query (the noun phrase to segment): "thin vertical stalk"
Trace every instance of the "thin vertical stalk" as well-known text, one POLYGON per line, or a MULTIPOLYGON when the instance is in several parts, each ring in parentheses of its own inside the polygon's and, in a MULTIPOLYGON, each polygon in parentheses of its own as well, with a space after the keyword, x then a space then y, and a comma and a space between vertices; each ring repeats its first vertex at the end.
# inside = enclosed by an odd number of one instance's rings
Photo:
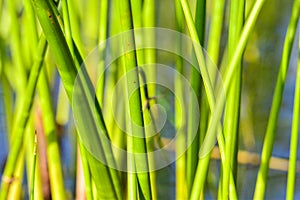
POLYGON ((298 39, 298 66, 296 78, 296 83, 294 99, 294 106, 292 126, 290 144, 290 154, 289 165, 287 183, 287 187, 286 200, 290 200, 294 199, 295 185, 296 174, 297 168, 297 158, 298 140, 299 126, 300 126, 299 122, 300 114, 300 36, 298 39))
POLYGON ((46 138, 47 150, 47 157, 49 158, 48 163, 50 182, 51 188, 51 192, 53 199, 60 199, 65 198, 65 193, 63 177, 61 164, 61 160, 59 152, 59 143, 58 143, 56 127, 54 115, 52 108, 50 90, 47 76, 46 75, 45 69, 42 69, 38 85, 39 97, 41 104, 43 125, 46 138))
MULTIPOLYGON (((135 29, 142 28, 142 1, 140 0, 131 0, 132 21, 133 25, 132 28, 135 29)), ((137 59, 137 63, 140 67, 141 66, 145 64, 144 57, 144 50, 142 49, 138 49, 136 50, 135 50, 137 59)), ((137 44, 142 43, 143 43, 143 36, 140 31, 138 32, 134 31, 135 37, 135 41, 137 44)))
POLYGON ((33 170, 33 166, 34 156, 33 152, 34 146, 34 140, 36 131, 34 130, 34 126, 33 121, 31 118, 26 128, 25 139, 26 143, 25 147, 26 153, 26 158, 25 156, 26 162, 26 166, 28 177, 28 181, 29 185, 28 190, 29 195, 32 188, 32 187, 36 187, 34 189, 34 199, 38 200, 39 199, 43 200, 43 188, 41 176, 40 164, 37 159, 34 180, 34 186, 33 183, 33 179, 32 181, 33 173, 32 175, 33 170))
MULTIPOLYGON (((19 78, 15 80, 15 84, 17 85, 17 93, 22 94, 24 85, 26 85, 26 70, 25 70, 23 58, 22 53, 21 39, 20 34, 21 32, 17 14, 16 5, 16 0, 10 0, 12 1, 7 1, 7 4, 9 11, 11 23, 11 44, 11 48, 13 56, 13 61, 16 71, 16 73, 20 74, 19 78)), ((18 102, 22 101, 22 95, 18 95, 16 106, 20 104, 18 102)))
MULTIPOLYGON (((151 27, 155 27, 156 22, 156 18, 155 1, 151 0, 145 0, 142 5, 141 12, 141 18, 142 26, 146 28, 151 27)), ((147 75, 147 79, 151 80, 151 82, 155 82, 156 78, 156 72, 155 68, 156 58, 156 53, 154 49, 149 49, 147 48, 142 50, 143 56, 143 64, 149 65, 149 64, 154 66, 151 68, 147 68, 144 73, 147 75)), ((150 180, 151 186, 152 196, 153 200, 157 199, 156 174, 154 170, 155 162, 154 157, 149 157, 150 180)), ((156 84, 148 84, 143 87, 145 96, 146 99, 142 99, 143 105, 148 104, 150 108, 155 102, 149 100, 156 95, 156 84)), ((155 44, 155 31, 153 30, 147 29, 147 31, 142 32, 142 41, 145 46, 150 46, 151 44, 155 44)), ((149 110, 144 113, 144 118, 147 125, 149 121, 151 124, 152 131, 157 132, 155 124, 150 121, 154 122, 157 117, 157 113, 149 110), (150 119, 146 117, 150 115, 150 119)), ((148 151, 152 151, 151 147, 153 146, 153 138, 147 136, 148 134, 146 129, 145 135, 146 133, 146 139, 148 151)))
POLYGON ((212 13, 211 20, 209 35, 207 45, 207 50, 211 60, 217 65, 219 60, 220 48, 220 42, 222 31, 223 20, 224 16, 224 12, 225 0, 216 0, 218 1, 213 1, 213 9, 211 13, 212 13))
MULTIPOLYGON (((82 19, 85 23, 82 24, 83 31, 85 36, 86 36, 87 40, 85 44, 86 46, 90 48, 94 48, 98 41, 98 26, 95 26, 95 22, 96 21, 90 19, 94 19, 99 19, 99 0, 91 0, 82 2, 82 5, 80 6, 84 6, 85 10, 82 16, 83 17, 82 19)), ((97 20, 96 23, 97 24, 99 24, 97 20)))
MULTIPOLYGON (((197 166, 200 143, 199 129, 194 131, 195 127, 193 123, 194 123, 192 119, 194 116, 195 105, 197 107, 200 105, 199 100, 200 102, 201 82, 201 78, 200 74, 197 69, 193 66, 191 70, 191 85, 194 91, 188 91, 190 92, 189 96, 191 96, 192 92, 195 92, 198 97, 197 99, 191 98, 188 107, 188 122, 187 126, 188 136, 187 135, 188 142, 186 143, 191 144, 187 151, 187 186, 190 194, 197 166), (197 131, 197 135, 193 139, 193 134, 197 131), (193 140, 194 141, 188 141, 193 140)), ((195 20, 195 25, 201 46, 204 46, 205 25, 206 13, 206 0, 197 1, 196 7, 195 20)))
MULTIPOLYGON (((144 153, 145 156, 136 157, 134 154, 132 160, 127 161, 129 162, 133 161, 134 168, 138 173, 140 168, 141 169, 145 170, 149 169, 149 164, 148 159, 146 153, 147 152, 145 136, 145 132, 144 128, 140 129, 138 128, 144 126, 143 111, 141 99, 140 86, 139 76, 137 66, 137 60, 136 53, 135 51, 129 52, 124 55, 124 60, 126 69, 127 89, 129 101, 129 105, 131 125, 131 130, 134 135, 138 134, 138 137, 132 136, 128 136, 132 141, 134 148, 129 150, 129 152, 136 153, 144 153), (127 73, 135 69, 135 73, 131 74, 127 73), (134 92, 131 94, 128 92, 133 89, 134 92), (134 89, 139 88, 136 90, 134 89), (135 126, 138 125, 139 127, 135 126)), ((127 31, 133 28, 132 14, 131 9, 131 5, 130 0, 120 0, 119 2, 120 16, 122 31, 127 31)), ((136 174, 142 194, 144 199, 152 199, 152 194, 150 184, 150 177, 148 172, 145 172, 136 174)), ((123 36, 122 41, 122 48, 125 50, 135 46, 135 42, 134 33, 127 36, 123 36)))
MULTIPOLYGON (((99 69, 100 71, 104 71, 105 67, 105 58, 106 44, 105 40, 107 39, 108 33, 108 19, 109 11, 108 13, 109 5, 109 1, 107 0, 101 0, 100 3, 100 12, 99 27, 98 46, 100 60, 99 65, 99 69)), ((100 106, 103 107, 104 96, 105 80, 105 71, 104 74, 99 78, 97 88, 97 96, 99 100, 100 106)))
MULTIPOLYGON (((231 169, 236 181, 237 169, 238 136, 239 130, 239 125, 240 105, 241 101, 242 67, 242 56, 239 64, 237 65, 237 69, 233 76, 233 80, 230 87, 227 95, 227 99, 225 111, 224 124, 224 132, 226 140, 226 157, 228 158, 227 163, 225 163, 227 171, 223 172, 223 197, 224 199, 228 198, 229 192, 229 183, 230 171, 231 169)), ((228 60, 230 60, 235 51, 235 47, 238 41, 239 36, 242 29, 244 18, 244 12, 245 2, 242 0, 232 0, 230 4, 230 16, 229 25, 228 48, 228 60)))
POLYGON ((69 12, 67 0, 61 0, 63 18, 64 28, 64 32, 67 43, 73 58, 74 60, 75 58, 75 56, 72 36, 71 33, 72 33, 71 28, 69 17, 69 12))
POLYGON ((81 141, 79 139, 78 144, 81 157, 82 167, 83 167, 84 175, 85 188, 86 196, 87 200, 93 200, 93 194, 92 185, 91 174, 89 170, 89 167, 85 150, 81 141))
POLYGON ((261 159, 261 164, 259 169, 257 178, 255 191, 254 195, 254 199, 263 199, 265 194, 266 184, 268 173, 269 165, 273 147, 276 130, 278 119, 279 112, 281 104, 284 87, 291 53, 296 30, 299 17, 300 7, 300 0, 295 0, 293 6, 290 21, 287 31, 283 49, 282 58, 280 66, 276 83, 274 95, 270 114, 263 146, 262 154, 261 159))
POLYGON ((36 166, 37 150, 37 136, 35 132, 34 142, 33 157, 32 165, 33 167, 32 166, 31 179, 31 186, 30 199, 33 200, 35 195, 35 182, 36 166))
MULTIPOLYGON (((155 27, 156 23, 156 19, 155 0, 145 0, 143 4, 142 17, 142 21, 143 27, 155 27)), ((156 63, 156 53, 154 49, 144 49, 144 60, 145 64, 152 64, 156 63)), ((143 37, 143 41, 145 45, 146 46, 150 46, 150 44, 155 44, 155 32, 152 30, 148 30, 144 32, 143 37)), ((151 84, 146 86, 148 91, 149 97, 154 97, 156 93, 156 88, 155 84, 151 84)), ((156 80, 156 74, 155 67, 154 67, 147 71, 146 72, 147 76, 149 80, 156 80)))
POLYGON ((83 55, 83 45, 81 39, 80 23, 79 23, 81 19, 80 20, 80 15, 78 9, 74 8, 76 7, 76 2, 72 1, 67 1, 68 8, 69 14, 69 18, 71 30, 72 39, 73 39, 76 46, 77 47, 80 54, 83 55))
MULTIPOLYGON (((30 196, 30 198, 35 199, 42 199, 43 197, 41 174, 39 162, 35 161, 37 160, 37 154, 33 152, 36 147, 36 132, 34 129, 33 120, 30 119, 27 124, 26 128, 25 137, 25 148, 26 152, 25 153, 26 167, 29 179, 28 180, 29 185, 28 189, 30 196)), ((28 49, 27 53, 28 55, 28 59, 29 63, 25 64, 31 67, 35 60, 36 50, 38 46, 38 37, 35 14, 32 6, 31 1, 24 1, 25 14, 25 18, 24 25, 26 29, 24 31, 27 35, 27 39, 25 39, 28 43, 26 48, 28 49)))
MULTIPOLYGON (((178 158, 176 161, 176 199, 180 200, 181 199, 187 199, 188 195, 188 190, 186 181, 186 154, 184 153, 180 156, 180 152, 184 152, 186 146, 186 138, 184 137, 184 133, 186 130, 186 122, 184 119, 186 118, 185 105, 182 105, 181 102, 184 102, 183 87, 180 78, 176 74, 174 84, 175 92, 175 96, 179 98, 174 100, 175 104, 175 123, 176 133, 178 137, 176 141, 176 153, 178 158)), ((179 1, 175 1, 175 10, 177 30, 179 32, 183 32, 184 16, 179 1)), ((183 59, 180 57, 176 57, 176 69, 179 73, 183 74, 183 59)), ((177 38, 178 53, 180 56, 182 49, 182 41, 181 36, 177 38)))

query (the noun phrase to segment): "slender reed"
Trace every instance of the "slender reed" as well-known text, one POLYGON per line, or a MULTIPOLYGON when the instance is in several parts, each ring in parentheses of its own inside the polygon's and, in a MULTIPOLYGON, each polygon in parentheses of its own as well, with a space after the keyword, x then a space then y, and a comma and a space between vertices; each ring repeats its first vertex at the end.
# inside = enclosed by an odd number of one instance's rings
MULTIPOLYGON (((192 93, 195 92, 197 96, 197 99, 191 98, 188 107, 188 122, 187 126, 188 136, 187 135, 188 144, 191 143, 191 144, 187 151, 187 186, 190 194, 192 186, 194 181, 194 177, 196 170, 198 161, 198 157, 200 145, 200 135, 199 137, 200 131, 198 127, 196 131, 193 122, 194 114, 195 107, 198 107, 201 99, 200 95, 201 87, 201 77, 194 65, 191 70, 191 85, 194 91, 190 91, 189 96, 192 96, 192 93), (194 140, 193 133, 197 133, 194 140)), ((201 46, 204 46, 205 26, 206 0, 197 1, 196 7, 195 18, 194 22, 199 40, 201 46)))
POLYGON ((33 164, 32 163, 33 168, 32 166, 31 186, 30 199, 32 200, 34 199, 35 191, 35 182, 36 166, 37 150, 37 136, 35 132, 34 142, 33 157, 33 162, 32 160, 33 164))
MULTIPOLYGON (((135 51, 131 52, 127 52, 126 49, 129 48, 129 49, 135 46, 135 42, 134 33, 127 35, 122 36, 122 46, 126 53, 124 56, 124 62, 126 70, 127 89, 129 101, 129 105, 131 125, 130 129, 134 135, 132 136, 128 136, 130 141, 134 147, 134 148, 128 150, 130 154, 135 153, 143 153, 147 152, 145 137, 145 132, 144 128, 138 129, 144 126, 144 121, 142 111, 142 107, 139 76, 137 68, 137 59, 135 51), (132 70, 135 70, 134 73, 128 73, 132 70), (134 136, 137 134, 138 137, 134 136), (137 87, 138 89, 134 91, 137 87), (135 126, 138 125, 139 127, 135 126)), ((137 173, 136 176, 139 182, 139 186, 141 189, 142 198, 148 199, 152 199, 152 194, 150 184, 150 177, 147 171, 149 169, 149 163, 146 155, 137 157, 138 156, 133 155, 133 157, 129 156, 129 160, 126 162, 132 162, 133 166, 132 165, 134 171, 139 172, 139 170, 146 170, 146 172, 141 173, 137 173)), ((122 31, 127 31, 132 29, 133 25, 131 7, 130 1, 125 1, 121 0, 119 3, 120 12, 120 16, 122 31)), ((128 170, 132 171, 132 169, 128 170)))
MULTIPOLYGON (((237 161, 239 124, 239 117, 241 100, 242 68, 242 56, 240 59, 240 64, 237 65, 237 69, 233 76, 233 81, 229 89, 227 96, 224 121, 224 129, 226 149, 226 157, 228 158, 227 163, 225 163, 227 171, 223 171, 223 193, 222 198, 227 198, 230 190, 229 185, 230 170, 231 168, 236 182, 237 168, 237 161)), ((231 1, 230 8, 230 18, 228 42, 228 60, 230 60, 235 51, 235 47, 238 41, 239 36, 243 26, 244 16, 244 10, 245 2, 242 0, 235 1, 231 1)))
MULTIPOLYGON (((184 199, 188 198, 188 190, 186 182, 186 154, 184 153, 180 156, 180 152, 184 152, 186 146, 186 138, 184 137, 184 133, 186 130, 186 121, 184 120, 187 116, 185 105, 181 103, 184 102, 183 86, 177 74, 174 79, 175 79, 174 85, 175 91, 175 96, 179 98, 175 98, 175 104, 174 108, 175 116, 175 124, 176 132, 178 136, 176 143, 176 151, 178 159, 176 161, 176 170, 175 174, 176 178, 176 199, 184 199)), ((183 32, 184 22, 184 17, 179 0, 174 2, 175 6, 176 26, 178 32, 183 32)), ((176 61, 176 70, 181 74, 183 74, 184 68, 183 62, 183 58, 177 56, 176 61)), ((177 38, 178 54, 179 56, 182 52, 181 47, 183 46, 181 36, 177 38)))
POLYGON ((287 181, 286 198, 287 200, 291 200, 294 199, 295 185, 296 174, 297 168, 297 158, 298 140, 299 126, 300 126, 299 122, 300 114, 300 38, 298 38, 298 67, 296 77, 296 83, 294 99, 294 110, 293 117, 291 134, 290 145, 290 154, 289 165, 287 181))
POLYGON ((287 31, 283 49, 282 57, 278 75, 276 83, 274 95, 271 109, 267 128, 264 141, 261 160, 261 164, 258 172, 256 184, 255 188, 254 199, 263 199, 265 192, 267 184, 266 185, 268 174, 269 164, 272 152, 276 130, 278 119, 279 112, 282 99, 285 82, 293 43, 296 31, 298 21, 299 17, 300 7, 300 0, 295 0, 293 6, 289 25, 287 31))

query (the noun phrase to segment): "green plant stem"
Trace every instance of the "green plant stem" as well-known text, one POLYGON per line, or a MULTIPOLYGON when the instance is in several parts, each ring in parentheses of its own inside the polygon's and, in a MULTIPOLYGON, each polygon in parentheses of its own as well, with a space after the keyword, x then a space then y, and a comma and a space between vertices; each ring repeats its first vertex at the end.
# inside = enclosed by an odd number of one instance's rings
MULTIPOLYGON (((248 38, 250 33, 254 26, 255 22, 262 7, 265 1, 265 0, 256 1, 246 22, 240 37, 239 41, 236 46, 236 50, 232 58, 229 63, 227 70, 225 73, 223 85, 226 92, 228 90, 233 73, 243 53, 248 38)), ((225 100, 225 94, 221 93, 220 97, 218 97, 218 101, 214 110, 214 98, 213 94, 209 77, 206 69, 201 69, 200 67, 201 74, 204 82, 208 97, 208 101, 212 111, 212 118, 210 122, 208 131, 207 135, 211 136, 215 133, 217 129, 221 129, 219 124, 225 100)), ((193 25, 191 14, 189 13, 189 9, 186 1, 182 0, 181 4, 186 17, 187 24, 192 38, 199 44, 199 40, 197 40, 197 36, 195 28, 193 25)), ((192 198, 199 198, 199 193, 195 189, 200 187, 198 183, 201 179, 199 176, 200 172, 198 172, 199 166, 198 163, 198 167, 195 180, 197 181, 195 185, 195 182, 193 187, 195 193, 194 195, 192 189, 192 198), (200 178, 197 180, 198 176, 200 178)), ((196 56, 198 55, 197 59, 200 65, 205 68, 204 61, 201 55, 203 53, 195 48, 196 56)), ((221 155, 223 155, 224 151, 222 142, 222 136, 220 135, 218 140, 220 145, 221 155)), ((233 184, 233 177, 231 176, 232 183, 229 184, 233 184)), ((235 185, 231 188, 234 189, 235 185)))
MULTIPOLYGON (((18 155, 22 146, 23 140, 23 135, 29 116, 32 106, 36 87, 40 71, 42 67, 42 63, 45 52, 46 42, 45 38, 41 37, 38 48, 37 52, 38 52, 34 66, 32 68, 28 82, 25 92, 26 98, 23 98, 21 106, 18 111, 15 123, 12 132, 14 139, 7 161, 6 165, 4 170, 3 177, 10 179, 12 178, 13 173, 17 160, 18 155)), ((10 184, 9 182, 3 181, 1 186, 1 190, 0 199, 6 199, 7 194, 10 184)))
MULTIPOLYGON (((211 80, 209 74, 205 61, 204 56, 200 44, 198 36, 192 17, 189 6, 186 0, 180 0, 181 4, 186 21, 191 37, 194 41, 194 49, 197 60, 199 64, 200 72, 202 76, 206 93, 208 98, 208 102, 212 113, 216 112, 215 111, 215 97, 211 80)), ((214 132, 218 131, 219 137, 218 135, 219 142, 222 158, 222 164, 226 162, 224 151, 224 140, 220 123, 219 119, 216 126, 216 127, 211 127, 211 122, 210 123, 210 128, 207 130, 212 132, 208 132, 206 141, 204 141, 204 145, 202 148, 206 157, 206 162, 209 162, 207 155, 210 153, 215 139, 214 132)), ((201 191, 202 193, 203 185, 202 185, 199 191, 199 186, 196 193, 195 184, 192 189, 191 195, 191 199, 195 199, 199 198, 201 191)), ((198 182, 206 178, 197 176, 197 171, 195 180, 198 182)), ((200 168, 200 163, 198 165, 200 168)), ((229 183, 233 184, 232 182, 229 183)), ((198 171, 199 167, 197 170, 198 171)))
POLYGON ((36 24, 36 20, 33 7, 31 1, 27 0, 25 0, 24 3, 25 10, 26 16, 26 32, 28 35, 28 39, 30 43, 28 45, 28 49, 29 49, 28 53, 30 54, 31 58, 31 62, 29 63, 33 63, 34 56, 32 56, 36 50, 36 49, 38 45, 38 39, 37 37, 38 33, 36 24))
MULTIPOLYGON (((236 46, 235 51, 233 55, 231 60, 229 62, 227 70, 225 73, 223 81, 223 85, 225 89, 227 92, 232 78, 233 72, 234 72, 242 54, 251 31, 253 28, 260 11, 265 2, 265 0, 259 0, 257 1, 256 1, 246 21, 240 36, 239 41, 236 46)), ((208 134, 214 133, 221 118, 223 108, 225 100, 225 94, 221 92, 221 96, 217 98, 219 99, 218 100, 215 111, 212 117, 213 117, 210 123, 211 129, 208 129, 208 134)), ((203 181, 201 177, 201 172, 205 172, 205 170, 201 169, 198 163, 198 167, 195 180, 198 182, 194 183, 193 189, 194 188, 195 188, 194 192, 195 192, 194 196, 195 198, 200 197, 196 188, 203 187, 203 181)), ((205 162, 206 158, 205 159, 204 157, 203 162, 205 162)), ((208 168, 208 163, 206 165, 208 168)), ((200 162, 202 161, 201 159, 200 162)), ((232 179, 233 181, 233 176, 232 179)), ((192 193, 193 195, 193 190, 192 193)))
MULTIPOLYGON (((184 137, 184 133, 186 130, 186 121, 183 119, 186 119, 187 115, 185 107, 187 107, 182 103, 184 102, 183 87, 180 78, 176 74, 174 83, 175 93, 176 98, 175 99, 175 123, 176 133, 178 137, 176 141, 176 157, 179 157, 176 161, 176 199, 188 199, 188 190, 186 181, 186 155, 184 152, 181 156, 180 154, 185 151, 186 147, 186 138, 184 137)), ((175 1, 175 10, 177 30, 179 32, 183 32, 184 17, 181 6, 179 1, 175 1)), ((179 73, 183 74, 183 59, 178 56, 176 59, 176 69, 179 73)), ((182 52, 182 38, 178 36, 177 40, 178 52, 179 56, 182 52)))
MULTIPOLYGON (((215 1, 211 4, 213 4, 209 35, 207 43, 207 48, 208 54, 212 62, 217 65, 219 61, 220 45, 221 36, 222 30, 224 10, 225 0, 220 1, 215 1)), ((208 126, 210 113, 209 110, 208 100, 205 93, 205 88, 202 84, 201 91, 201 97, 200 108, 201 112, 200 117, 200 143, 203 143, 204 138, 206 134, 208 126)), ((208 170, 209 162, 209 155, 201 161, 202 169, 203 173, 202 177, 202 181, 203 185, 206 180, 206 175, 208 170)), ((211 80, 215 80, 216 72, 212 70, 214 70, 214 66, 208 67, 210 75, 211 80)), ((203 196, 203 191, 202 194, 203 196)))
POLYGON ((199 40, 201 45, 204 46, 205 37, 206 15, 206 0, 201 0, 196 2, 195 21, 195 26, 198 34, 199 40))
POLYGON ((92 185, 91 174, 89 170, 89 164, 88 166, 87 156, 84 147, 82 143, 79 138, 78 144, 81 157, 82 165, 84 173, 84 177, 85 187, 86 196, 87 200, 93 200, 93 194, 92 185))
MULTIPOLYGON (((143 27, 155 27, 156 23, 156 12, 155 5, 156 5, 155 1, 151 0, 145 0, 143 4, 142 17, 142 23, 143 27)), ((145 64, 152 64, 156 63, 156 53, 154 49, 145 49, 143 50, 144 56, 144 60, 145 64)), ((155 44, 155 39, 156 41, 155 35, 155 31, 151 30, 148 30, 144 32, 143 37, 143 42, 146 46, 150 46, 150 44, 155 44)), ((155 81, 156 79, 156 74, 155 67, 152 68, 146 71, 147 76, 149 80, 155 81)), ((148 84, 147 87, 149 97, 154 97, 156 93, 156 88, 155 84, 148 84)))
POLYGON ((46 37, 55 59, 58 64, 58 69, 61 75, 61 77, 69 99, 72 103, 72 98, 73 86, 75 78, 77 74, 77 71, 69 49, 58 21, 57 17, 51 7, 48 1, 34 0, 33 3, 39 20, 44 32, 46 37))
POLYGON ((22 147, 18 156, 12 179, 8 181, 12 181, 7 195, 7 199, 21 199, 22 187, 22 181, 24 173, 24 166, 25 168, 24 161, 24 156, 25 158, 24 152, 24 148, 22 147))
MULTIPOLYGON (((51 3, 53 2, 38 0, 33 1, 37 16, 39 20, 46 37, 55 59, 58 66, 58 70, 65 88, 68 97, 71 104, 72 102, 74 82, 77 75, 77 69, 79 69, 79 65, 82 61, 80 55, 76 53, 76 61, 74 62, 58 20, 60 20, 57 10, 51 3)), ((93 86, 84 68, 83 67, 78 75, 81 83, 76 90, 81 93, 81 98, 88 103, 81 105, 73 105, 73 109, 84 109, 84 112, 87 112, 86 119, 83 119, 91 130, 91 134, 97 139, 99 147, 105 158, 109 166, 115 166, 112 150, 110 144, 100 142, 103 141, 103 137, 107 137, 108 135, 98 100, 92 94, 93 86), (96 112, 94 112, 92 108, 96 106, 96 112)), ((96 186, 99 191, 99 197, 104 198, 114 198, 121 199, 122 194, 121 193, 119 176, 116 170, 105 165, 92 156, 90 151, 86 153, 93 178, 97 182, 96 186), (105 180, 107 184, 101 184, 99 183, 105 180), (103 173, 99 174, 100 168, 103 173)), ((76 48, 74 48, 75 52, 76 48)))
MULTIPOLYGON (((151 27, 155 27, 155 19, 156 15, 155 8, 155 1, 147 0, 143 2, 139 1, 139 11, 135 12, 139 14, 138 17, 133 13, 133 19, 138 18, 141 27, 146 28, 151 27)), ((145 129, 146 141, 147 147, 147 151, 153 151, 153 142, 154 138, 147 136, 155 132, 156 134, 156 127, 154 121, 158 117, 156 112, 151 112, 151 110, 147 110, 143 113, 143 117, 145 121, 145 125, 151 123, 149 133, 147 129, 145 129)), ((156 60, 156 53, 154 49, 144 48, 146 49, 137 50, 138 66, 148 65, 154 64, 156 60)), ((156 92, 156 88, 155 84, 145 84, 141 89, 142 99, 142 105, 148 104, 150 108, 156 101, 150 101, 150 98, 155 96, 156 92)), ((156 175, 154 169, 155 165, 155 161, 153 157, 149 157, 153 154, 150 154, 148 158, 149 166, 149 170, 152 198, 153 200, 157 199, 157 192, 156 175)), ((147 31, 138 31, 141 35, 139 36, 143 45, 148 46, 155 43, 155 31, 147 29, 147 31)), ((142 68, 139 72, 141 76, 144 72, 144 79, 152 80, 150 81, 155 83, 156 77, 156 72, 155 67, 142 68)), ((134 2, 132 1, 132 5, 134 9, 134 2)))
POLYGON ((83 55, 84 51, 83 50, 83 45, 81 41, 81 34, 80 28, 81 28, 79 23, 81 19, 80 18, 80 14, 77 7, 77 10, 76 7, 76 3, 73 1, 67 1, 68 8, 69 14, 69 18, 71 30, 72 39, 73 39, 76 46, 77 47, 80 54, 83 55))
POLYGON ((300 5, 300 0, 295 0, 293 6, 289 25, 287 31, 283 49, 282 58, 277 79, 275 89, 271 110, 268 123, 264 141, 261 159, 261 164, 259 169, 257 178, 255 191, 254 195, 254 199, 263 199, 265 194, 266 184, 268 174, 269 164, 272 152, 276 130, 278 119, 279 112, 281 104, 284 87, 288 68, 291 53, 295 34, 299 17, 300 5))
MULTIPOLYGON (((200 133, 198 128, 195 130, 194 122, 193 121, 195 108, 199 106, 201 86, 201 78, 200 74, 194 66, 193 66, 191 70, 191 85, 193 89, 188 92, 190 92, 189 96, 191 97, 194 91, 198 97, 197 99, 191 98, 188 107, 188 118, 187 131, 188 135, 187 137, 188 141, 187 143, 192 145, 188 148, 187 153, 187 186, 190 194, 198 162, 198 156, 200 144, 200 133), (193 135, 194 133, 198 133, 197 134, 194 139, 193 135)), ((206 2, 206 0, 197 1, 196 7, 195 20, 195 25, 200 43, 201 46, 204 46, 205 24, 206 2)))
POLYGON ((33 200, 35 195, 35 182, 36 166, 37 150, 37 136, 35 132, 34 143, 33 156, 32 167, 31 182, 31 186, 30 199, 33 200))
POLYGON ((298 66, 296 78, 296 83, 294 101, 293 117, 291 134, 290 145, 290 154, 289 165, 287 182, 286 197, 287 200, 291 200, 294 199, 295 185, 296 174, 297 168, 297 158, 298 140, 299 126, 300 126, 299 122, 300 114, 300 38, 298 38, 298 46, 299 44, 298 51, 298 66))
POLYGON ((100 16, 99 27, 98 46, 100 60, 99 65, 99 70, 104 72, 98 81, 97 88, 97 96, 99 100, 101 108, 102 107, 103 107, 104 96, 105 80, 105 71, 104 71, 105 67, 105 56, 106 46, 106 41, 108 34, 108 14, 109 4, 110 4, 108 0, 101 0, 100 3, 100 16))
POLYGON ((70 51, 74 60, 75 60, 75 53, 73 43, 71 27, 70 22, 68 5, 67 0, 61 0, 63 18, 64 28, 65 37, 70 51))
POLYGON ((34 190, 34 199, 38 200, 42 200, 43 198, 42 182, 41 175, 40 164, 38 161, 38 156, 37 158, 34 181, 34 186, 32 182, 32 177, 34 156, 33 151, 34 147, 34 143, 35 131, 33 122, 32 117, 31 117, 26 127, 25 138, 26 143, 25 145, 26 155, 25 160, 26 158, 26 166, 30 187, 28 187, 28 193, 30 194, 31 191, 33 186, 35 187, 34 190))
MULTIPOLYGON (((127 169, 129 169, 129 172, 127 174, 127 182, 128 186, 127 191, 127 198, 130 199, 137 199, 139 189, 138 188, 138 183, 137 176, 134 172, 137 170, 135 166, 135 162, 136 162, 133 154, 131 153, 134 153, 134 146, 133 137, 129 136, 127 136, 127 149, 129 152, 127 155, 127 169)), ((141 11, 142 5, 142 1, 140 0, 132 0, 130 4, 130 8, 132 13, 132 18, 131 16, 132 22, 132 28, 134 29, 141 28, 142 24, 141 17, 142 12, 141 11)), ((144 59, 143 50, 135 50, 136 62, 135 66, 142 66, 144 63, 144 59)), ((127 73, 127 61, 124 56, 122 59, 123 71, 127 73)), ((131 130, 132 132, 130 125, 130 121, 131 119, 126 118, 125 120, 127 125, 127 130, 131 130)), ((139 38, 141 40, 138 42, 143 42, 142 39, 142 35, 135 32, 135 38, 139 38)), ((128 97, 129 96, 125 95, 124 99, 124 103, 128 101, 128 97)), ((126 86, 125 89, 128 94, 128 89, 126 86)), ((120 10, 120 14, 122 14, 121 8, 120 10)), ((128 109, 128 105, 124 105, 127 107, 128 109)), ((142 103, 142 98, 140 100, 142 103)), ((146 135, 146 131, 145 129, 145 133, 146 135)), ((150 182, 150 178, 149 176, 149 180, 150 182)), ((123 30, 125 29, 120 28, 123 30)), ((142 91, 139 92, 142 93, 142 91)))
MULTIPOLYGON (((237 65, 237 69, 234 74, 232 83, 229 89, 226 105, 224 121, 224 132, 226 140, 226 156, 228 159, 226 163, 225 163, 227 171, 224 171, 223 176, 223 194, 222 198, 228 198, 230 188, 229 187, 229 183, 230 171, 231 169, 236 183, 237 167, 237 161, 239 124, 240 106, 241 101, 242 65, 242 56, 239 64, 237 65)), ((244 18, 244 10, 245 2, 242 0, 232 0, 230 6, 229 34, 228 41, 228 60, 230 60, 235 51, 235 47, 238 41, 239 36, 242 29, 244 18)))
MULTIPOLYGON (((51 191, 53 199, 61 199, 65 198, 63 177, 60 156, 59 146, 57 137, 56 126, 54 115, 52 107, 50 91, 48 80, 45 67, 40 73, 41 78, 39 78, 38 87, 39 93, 39 97, 41 104, 42 114, 42 118, 47 147, 46 149, 47 153, 47 157, 52 159, 48 159, 48 165, 50 181, 51 191)), ((37 42, 37 33, 32 33, 32 40, 37 42)), ((63 4, 63 8, 67 5, 63 4)), ((47 49, 47 43, 46 46, 47 49)))
POLYGON ((221 0, 217 1, 213 1, 213 6, 211 19, 209 35, 207 45, 208 54, 209 54, 211 60, 217 65, 218 65, 220 50, 220 42, 221 38, 223 21, 225 0, 221 0))
MULTIPOLYGON (((20 74, 19 78, 15 80, 14 81, 16 85, 17 93, 22 94, 24 86, 25 84, 26 86, 26 71, 24 65, 23 57, 22 52, 22 47, 20 38, 20 32, 21 34, 16 7, 16 0, 10 0, 12 1, 7 1, 7 6, 9 11, 11 23, 11 44, 11 48, 13 56, 13 63, 16 70, 15 74, 16 73, 20 74)), ((18 106, 20 101, 22 101, 22 95, 21 95, 17 98, 17 102, 16 105, 18 106)))
POLYGON ((51 192, 53 199, 61 199, 65 198, 65 193, 63 177, 61 163, 59 147, 59 143, 58 141, 54 114, 52 108, 50 91, 49 84, 47 80, 48 79, 46 75, 45 68, 41 72, 41 77, 39 80, 38 88, 39 92, 39 97, 41 104, 43 125, 46 138, 47 150, 47 157, 51 159, 48 160, 49 178, 50 177, 51 192))
MULTIPOLYGON (((131 132, 138 135, 138 137, 134 136, 129 136, 134 147, 133 149, 127 149, 131 153, 143 153, 146 155, 138 157, 134 155, 128 162, 133 162, 133 169, 139 172, 140 169, 146 170, 149 169, 149 164, 148 159, 146 153, 147 152, 145 136, 145 132, 144 128, 140 129, 138 128, 140 127, 144 127, 144 122, 142 110, 143 110, 142 106, 140 88, 139 74, 138 74, 136 53, 135 51, 129 52, 124 55, 124 59, 126 71, 127 89, 129 101, 129 108, 131 128, 130 127, 131 132), (134 73, 127 73, 134 69, 134 73), (134 91, 132 95, 130 91, 134 91)), ((131 9, 131 5, 130 0, 120 0, 119 3, 120 12, 120 16, 122 31, 127 31, 133 28, 132 14, 131 9)), ((143 197, 142 198, 148 199, 152 199, 152 195, 150 183, 150 177, 148 172, 145 172, 136 174, 143 197)), ((135 40, 133 32, 132 34, 122 37, 122 47, 125 53, 127 48, 135 47, 135 40)))

